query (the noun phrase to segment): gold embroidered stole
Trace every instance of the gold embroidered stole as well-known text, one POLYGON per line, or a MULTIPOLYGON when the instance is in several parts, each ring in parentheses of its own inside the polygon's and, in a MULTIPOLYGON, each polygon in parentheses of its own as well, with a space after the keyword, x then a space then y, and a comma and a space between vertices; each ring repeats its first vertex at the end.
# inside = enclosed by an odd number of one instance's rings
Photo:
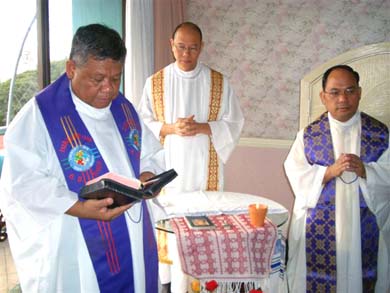
MULTIPOLYGON (((209 110, 208 121, 216 121, 221 107, 221 103, 223 90, 223 75, 215 70, 211 69, 211 78, 210 99, 209 110)), ((219 171, 218 156, 216 151, 211 140, 211 136, 209 136, 209 159, 208 174, 207 191, 218 191, 219 176, 218 171, 219 171)))
MULTIPOLYGON (((164 99, 163 101, 164 95, 164 69, 161 69, 161 70, 155 73, 152 77, 152 97, 153 107, 155 118, 156 120, 160 122, 165 123, 164 110, 164 99)), ((160 136, 160 142, 163 146, 164 144, 164 138, 160 136)))
MULTIPOLYGON (((223 88, 223 75, 215 70, 211 69, 211 78, 210 99, 209 108, 208 121, 216 121, 221 107, 223 88)), ((164 110, 164 71, 163 69, 152 75, 152 96, 153 100, 152 104, 156 120, 165 123, 164 110)), ((209 152, 208 175, 208 180, 206 190, 213 191, 217 191, 218 189, 219 176, 218 171, 219 171, 218 156, 209 136, 209 152)), ((164 142, 163 138, 159 138, 162 145, 164 142)))

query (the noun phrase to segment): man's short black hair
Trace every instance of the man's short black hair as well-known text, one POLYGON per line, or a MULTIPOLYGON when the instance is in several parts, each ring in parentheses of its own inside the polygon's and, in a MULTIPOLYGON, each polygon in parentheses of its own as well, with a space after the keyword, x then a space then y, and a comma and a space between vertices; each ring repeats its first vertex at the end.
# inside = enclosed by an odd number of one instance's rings
POLYGON ((180 29, 186 27, 192 29, 198 33, 200 37, 200 41, 202 41, 202 32, 198 25, 195 24, 191 22, 184 22, 180 24, 179 24, 175 29, 172 35, 172 39, 176 38, 175 37, 176 32, 180 29))
POLYGON ((359 82, 360 78, 358 72, 354 71, 355 70, 351 67, 347 65, 337 65, 328 69, 324 74, 322 80, 322 89, 325 90, 327 81, 329 76, 332 71, 338 69, 342 69, 352 73, 356 81, 357 85, 359 85, 359 82))
POLYGON ((124 42, 118 32, 102 24, 92 24, 84 26, 78 28, 73 38, 71 51, 70 54, 70 59, 75 61, 77 65, 82 65, 86 63, 89 57, 99 60, 110 59, 124 63, 127 51, 124 42))

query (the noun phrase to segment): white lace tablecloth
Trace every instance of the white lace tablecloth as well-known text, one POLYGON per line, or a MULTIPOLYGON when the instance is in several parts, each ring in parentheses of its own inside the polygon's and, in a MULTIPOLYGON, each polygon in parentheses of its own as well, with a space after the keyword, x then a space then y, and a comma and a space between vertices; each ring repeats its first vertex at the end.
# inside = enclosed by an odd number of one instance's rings
POLYGON ((289 212, 284 206, 270 199, 255 195, 241 193, 227 192, 195 191, 197 192, 191 192, 175 194, 165 192, 157 197, 158 204, 159 204, 165 213, 160 218, 169 218, 188 215, 193 215, 226 214, 246 213, 248 210, 248 205, 254 203, 260 203, 268 205, 268 214, 285 214, 289 212))

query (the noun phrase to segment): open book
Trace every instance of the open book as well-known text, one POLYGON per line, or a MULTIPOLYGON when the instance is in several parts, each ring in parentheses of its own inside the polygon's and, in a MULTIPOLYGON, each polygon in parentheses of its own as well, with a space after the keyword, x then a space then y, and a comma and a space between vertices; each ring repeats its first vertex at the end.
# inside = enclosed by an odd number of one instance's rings
POLYGON ((134 178, 127 178, 114 173, 109 172, 92 180, 87 182, 85 186, 79 191, 79 196, 85 199, 101 199, 109 197, 113 198, 114 202, 110 207, 111 208, 139 201, 143 199, 148 199, 157 196, 162 188, 163 187, 174 179, 178 175, 173 168, 151 178, 144 182, 142 182, 134 178))

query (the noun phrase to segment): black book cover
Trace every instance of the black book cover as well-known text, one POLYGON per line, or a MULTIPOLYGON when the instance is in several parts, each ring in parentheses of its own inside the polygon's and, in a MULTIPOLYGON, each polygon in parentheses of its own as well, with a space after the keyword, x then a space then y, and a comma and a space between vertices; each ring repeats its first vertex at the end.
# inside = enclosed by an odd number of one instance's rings
POLYGON ((101 199, 109 197, 113 198, 114 202, 109 208, 112 208, 146 199, 152 198, 158 195, 161 189, 175 178, 176 178, 177 174, 173 168, 151 178, 141 184, 136 188, 120 183, 112 179, 107 178, 103 178, 96 182, 85 186, 80 190, 79 195, 81 198, 88 199, 101 199))

